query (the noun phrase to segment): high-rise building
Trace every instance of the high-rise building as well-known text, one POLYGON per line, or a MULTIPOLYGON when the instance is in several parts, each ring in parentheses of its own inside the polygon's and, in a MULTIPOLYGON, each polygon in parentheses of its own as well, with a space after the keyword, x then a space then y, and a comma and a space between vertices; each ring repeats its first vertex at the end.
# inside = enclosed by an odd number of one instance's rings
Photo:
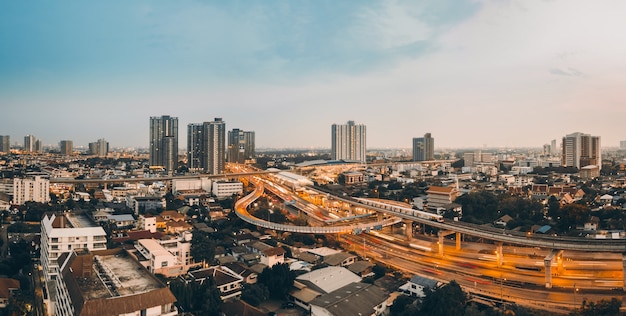
POLYGON ((550 154, 554 156, 556 156, 558 152, 557 146, 556 143, 556 139, 553 139, 550 144, 551 148, 550 147, 551 151, 550 154))
POLYGON ((94 155, 100 157, 106 157, 108 153, 109 149, 109 143, 104 139, 98 139, 98 141, 89 143, 89 153, 90 155, 94 155))
POLYGON ((620 141, 620 149, 625 150, 626 150, 626 140, 622 141, 620 141))
POLYGON ((0 135, 0 152, 9 153, 10 151, 10 136, 8 135, 0 135))
POLYGON ((225 123, 220 117, 211 122, 205 122, 201 124, 188 124, 187 164, 190 170, 195 171, 201 170, 211 174, 218 174, 223 173, 225 165, 226 150, 225 139, 226 134, 225 123))
POLYGON ((199 124, 194 123, 188 124, 187 133, 187 164, 188 168, 192 171, 198 171, 203 170, 205 158, 203 153, 204 143, 204 124, 199 124))
POLYGON ((213 174, 219 174, 223 173, 225 167, 226 145, 225 146, 226 131, 225 122, 220 118, 215 118, 215 120, 211 122, 204 122, 205 132, 205 151, 207 159, 204 167, 206 173, 213 174))
POLYGON ((577 132, 565 136, 562 140, 562 151, 561 164, 564 166, 572 166, 579 169, 590 165, 594 165, 601 169, 602 162, 601 158, 600 137, 577 132))
POLYGON ((162 166, 170 175, 177 168, 178 156, 178 118, 164 115, 160 117, 150 117, 150 151, 149 164, 152 166, 162 166))
POLYGON ((426 133, 423 137, 413 138, 413 161, 427 161, 434 160, 434 138, 432 138, 431 133, 426 133))
POLYGON ((28 135, 24 137, 24 143, 23 150, 26 152, 35 152, 36 150, 36 138, 32 135, 28 135))
POLYGON ((63 155, 72 155, 73 153, 73 141, 69 140, 62 140, 59 142, 60 154, 63 155))
POLYGON ((243 163, 247 160, 254 158, 255 154, 255 133, 252 131, 245 131, 238 129, 234 129, 228 132, 228 153, 227 157, 229 162, 243 163))
POLYGON ((333 124, 331 131, 331 153, 332 159, 353 160, 364 162, 366 161, 366 126, 362 124, 356 125, 355 126, 354 121, 348 121, 346 125, 333 124))

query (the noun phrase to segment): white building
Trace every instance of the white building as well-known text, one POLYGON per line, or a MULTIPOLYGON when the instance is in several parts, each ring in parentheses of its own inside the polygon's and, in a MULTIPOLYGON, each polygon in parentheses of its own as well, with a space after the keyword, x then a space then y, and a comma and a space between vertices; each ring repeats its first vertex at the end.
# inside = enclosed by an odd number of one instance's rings
POLYGON ((25 178, 15 178, 13 182, 13 204, 21 205, 28 201, 46 203, 50 201, 50 184, 49 179, 45 176, 37 174, 38 175, 31 175, 25 178))
POLYGON ((69 252, 75 249, 101 250, 106 248, 107 241, 105 232, 102 227, 94 223, 91 219, 86 216, 67 213, 63 215, 58 215, 45 216, 41 222, 41 263, 46 281, 55 279, 58 275, 59 271, 59 266, 57 260, 62 253, 69 252))
POLYGON ((155 216, 148 214, 143 214, 138 216, 137 229, 140 230, 147 230, 151 232, 151 233, 155 233, 157 230, 157 219, 155 216))
POLYGON ((61 269, 56 285, 56 294, 58 298, 55 310, 57 316, 125 315, 168 316, 178 315, 178 311, 174 304, 176 298, 166 286, 147 271, 136 261, 120 248, 116 249, 90 252, 86 251, 72 251, 61 256, 61 269))
POLYGON ((240 297, 242 293, 243 282, 244 278, 226 267, 219 266, 216 266, 205 269, 195 270, 188 273, 188 275, 191 281, 202 283, 209 277, 213 278, 216 286, 220 292, 220 300, 225 301, 240 297))
POLYGON ((233 182, 218 181, 213 183, 212 187, 212 191, 213 195, 219 199, 226 198, 230 197, 234 195, 241 194, 243 191, 243 183, 237 181, 233 182))
POLYGON ((190 254, 192 233, 186 232, 175 238, 165 238, 157 240, 153 239, 139 239, 135 247, 141 255, 138 259, 151 273, 160 274, 170 277, 181 275, 186 273, 191 267, 203 265, 201 262, 196 264, 190 254))
POLYGON ((197 179, 176 179, 172 180, 172 193, 176 195, 180 191, 203 190, 207 192, 211 192, 211 187, 212 181, 207 178, 201 178, 197 179))

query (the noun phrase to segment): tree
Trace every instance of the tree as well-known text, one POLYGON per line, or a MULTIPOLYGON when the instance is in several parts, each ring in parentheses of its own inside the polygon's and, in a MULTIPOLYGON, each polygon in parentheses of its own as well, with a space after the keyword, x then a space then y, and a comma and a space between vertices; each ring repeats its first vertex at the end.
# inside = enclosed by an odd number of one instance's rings
POLYGON ((427 292, 419 312, 424 315, 442 316, 451 315, 463 315, 465 310, 467 299, 466 295, 456 281, 454 280, 444 286, 434 291, 427 292))
POLYGON ((580 309, 570 314, 570 315, 575 316, 590 316, 603 315, 614 316, 620 315, 620 309, 622 302, 614 297, 609 300, 601 300, 596 303, 583 301, 582 305, 580 309))
POLYGON ((192 312, 203 315, 217 316, 220 315, 220 309, 221 301, 219 291, 215 285, 214 281, 210 276, 202 282, 190 282, 188 283, 181 279, 178 278, 170 282, 170 289, 176 298, 178 303, 185 311, 192 312))
POLYGON ((392 316, 399 315, 403 315, 403 312, 409 308, 415 303, 415 299, 412 297, 404 295, 399 295, 395 300, 393 303, 390 308, 390 312, 392 316))
POLYGON ((254 284, 246 285, 242 292, 241 299, 254 306, 259 306, 263 302, 269 299, 270 295, 268 288, 264 285, 256 283, 258 284, 254 284))
POLYGON ((215 241, 210 238, 209 234, 203 231, 194 230, 191 242, 191 246, 190 253, 193 258, 197 263, 203 261, 209 263, 213 262, 215 255, 215 248, 216 246, 215 241))
POLYGON ((269 291, 271 298, 278 299, 284 299, 292 288, 295 278, 295 273, 289 269, 289 264, 284 263, 274 265, 270 268, 265 268, 258 278, 258 282, 266 286, 269 291))
POLYGON ((464 219, 470 222, 481 224, 493 221, 498 216, 498 199, 493 193, 486 191, 480 191, 474 192, 458 197, 454 202, 462 205, 464 219))

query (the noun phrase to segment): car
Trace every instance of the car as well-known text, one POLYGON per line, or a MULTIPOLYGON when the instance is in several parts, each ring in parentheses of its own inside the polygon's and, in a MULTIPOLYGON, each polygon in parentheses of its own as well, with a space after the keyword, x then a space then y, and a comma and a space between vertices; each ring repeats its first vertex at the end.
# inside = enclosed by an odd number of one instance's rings
POLYGON ((281 306, 281 308, 294 308, 295 306, 296 305, 292 302, 288 301, 289 302, 284 302, 281 306))

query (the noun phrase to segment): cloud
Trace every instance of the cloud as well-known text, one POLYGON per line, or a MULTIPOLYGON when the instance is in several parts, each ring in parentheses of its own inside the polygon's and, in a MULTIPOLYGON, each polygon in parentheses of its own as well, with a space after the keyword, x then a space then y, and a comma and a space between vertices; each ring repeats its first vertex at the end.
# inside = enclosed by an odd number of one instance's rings
POLYGON ((554 75, 562 76, 575 77, 585 77, 587 76, 583 73, 573 68, 569 68, 565 70, 557 68, 554 68, 549 70, 550 73, 554 75))

